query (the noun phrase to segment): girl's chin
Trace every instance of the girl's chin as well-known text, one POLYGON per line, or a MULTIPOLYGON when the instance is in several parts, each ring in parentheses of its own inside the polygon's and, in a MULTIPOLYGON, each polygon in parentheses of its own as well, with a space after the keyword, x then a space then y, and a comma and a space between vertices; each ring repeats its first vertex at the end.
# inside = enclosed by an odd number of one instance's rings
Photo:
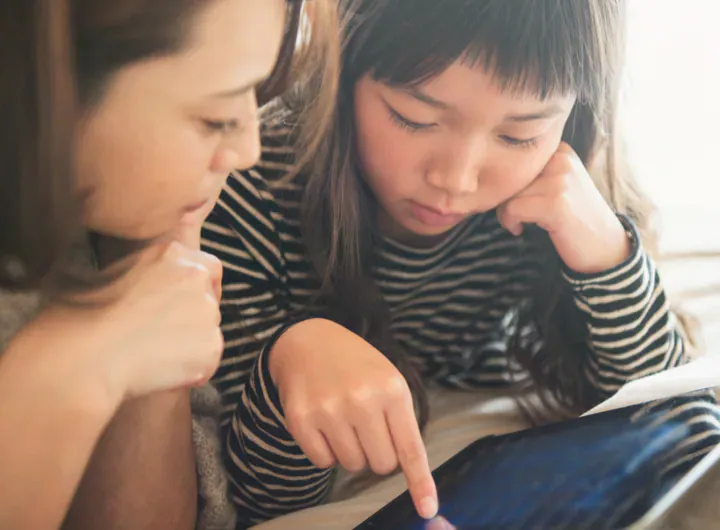
POLYGON ((437 243, 439 241, 463 221, 459 221, 452 225, 441 227, 431 227, 418 222, 412 219, 404 218, 402 222, 395 220, 389 230, 383 230, 383 234, 398 242, 405 243, 411 245, 429 245, 437 243))
POLYGON ((424 219, 415 212, 409 211, 397 212, 393 215, 383 209, 380 215, 380 226, 382 233, 386 236, 398 241, 404 241, 421 238, 421 239, 436 238, 443 236, 465 221, 468 217, 458 217, 441 222, 434 218, 424 219))

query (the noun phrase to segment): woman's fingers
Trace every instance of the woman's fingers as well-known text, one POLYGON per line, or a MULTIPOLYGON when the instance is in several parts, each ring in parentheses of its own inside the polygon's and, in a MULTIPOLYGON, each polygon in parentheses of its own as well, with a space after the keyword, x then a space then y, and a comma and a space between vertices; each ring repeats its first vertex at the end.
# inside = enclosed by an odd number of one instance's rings
POLYGON ((202 263, 206 267, 209 272, 211 289, 213 294, 218 302, 220 302, 222 294, 222 283, 223 269, 222 262, 216 257, 208 253, 200 251, 194 251, 194 254, 198 262, 202 263))

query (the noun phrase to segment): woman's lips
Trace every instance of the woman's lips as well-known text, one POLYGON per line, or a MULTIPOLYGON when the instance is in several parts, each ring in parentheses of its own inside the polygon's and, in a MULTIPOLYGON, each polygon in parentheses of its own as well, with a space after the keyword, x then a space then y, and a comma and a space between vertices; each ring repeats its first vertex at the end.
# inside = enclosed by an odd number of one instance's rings
POLYGON ((446 212, 411 201, 410 206, 411 214, 419 221, 426 226, 438 228, 453 226, 467 217, 467 213, 451 212, 446 212))
POLYGON ((194 213, 198 211, 207 205, 208 201, 208 199, 206 199, 190 205, 183 209, 183 213, 187 214, 194 213))

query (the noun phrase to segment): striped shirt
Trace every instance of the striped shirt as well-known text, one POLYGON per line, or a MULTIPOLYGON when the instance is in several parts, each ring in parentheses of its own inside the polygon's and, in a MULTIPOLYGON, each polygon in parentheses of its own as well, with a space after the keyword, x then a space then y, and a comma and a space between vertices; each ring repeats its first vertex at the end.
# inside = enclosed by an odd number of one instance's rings
MULTIPOLYGON (((203 248, 219 257, 224 265, 222 312, 226 351, 214 381, 224 398, 223 424, 232 498, 237 505, 241 527, 321 503, 328 497, 333 471, 315 468, 285 428, 281 403, 268 371, 268 351, 287 322, 300 312, 316 313, 312 300, 321 283, 305 253, 300 230, 301 186, 294 182, 273 186, 291 166, 293 155, 285 130, 266 131, 262 161, 252 170, 231 176, 203 231, 203 248)), ((504 231, 493 212, 472 217, 432 248, 413 248, 385 238, 378 247, 374 278, 389 309, 393 335, 415 358, 426 381, 449 388, 470 390, 507 386, 515 380, 516 368, 509 365, 507 351, 512 317, 537 272, 536 257, 523 240, 504 231)), ((589 344, 579 355, 585 356, 586 380, 599 400, 607 398, 627 382, 681 363, 685 349, 654 264, 644 251, 631 224, 625 226, 635 243, 632 255, 620 266, 600 274, 582 275, 564 271, 565 279, 572 287, 576 304, 586 320, 589 344)), ((716 436, 703 427, 701 439, 716 436)), ((717 423, 713 417, 699 423, 717 423)))

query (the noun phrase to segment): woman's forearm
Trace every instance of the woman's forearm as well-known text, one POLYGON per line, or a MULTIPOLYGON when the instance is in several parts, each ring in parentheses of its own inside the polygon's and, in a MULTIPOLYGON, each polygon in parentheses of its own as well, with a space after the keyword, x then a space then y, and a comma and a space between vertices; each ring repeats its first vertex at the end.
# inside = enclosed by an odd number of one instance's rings
POLYGON ((133 400, 123 405, 101 438, 75 498, 64 526, 66 530, 94 530, 100 528, 107 530, 178 530, 194 528, 197 508, 197 489, 189 395, 187 389, 155 394, 133 400))
POLYGON ((0 528, 32 530, 49 530, 60 526, 96 444, 116 409, 116 404, 89 371, 73 367, 74 348, 66 351, 62 344, 48 345, 38 337, 30 336, 14 342, 0 357, 0 528))

